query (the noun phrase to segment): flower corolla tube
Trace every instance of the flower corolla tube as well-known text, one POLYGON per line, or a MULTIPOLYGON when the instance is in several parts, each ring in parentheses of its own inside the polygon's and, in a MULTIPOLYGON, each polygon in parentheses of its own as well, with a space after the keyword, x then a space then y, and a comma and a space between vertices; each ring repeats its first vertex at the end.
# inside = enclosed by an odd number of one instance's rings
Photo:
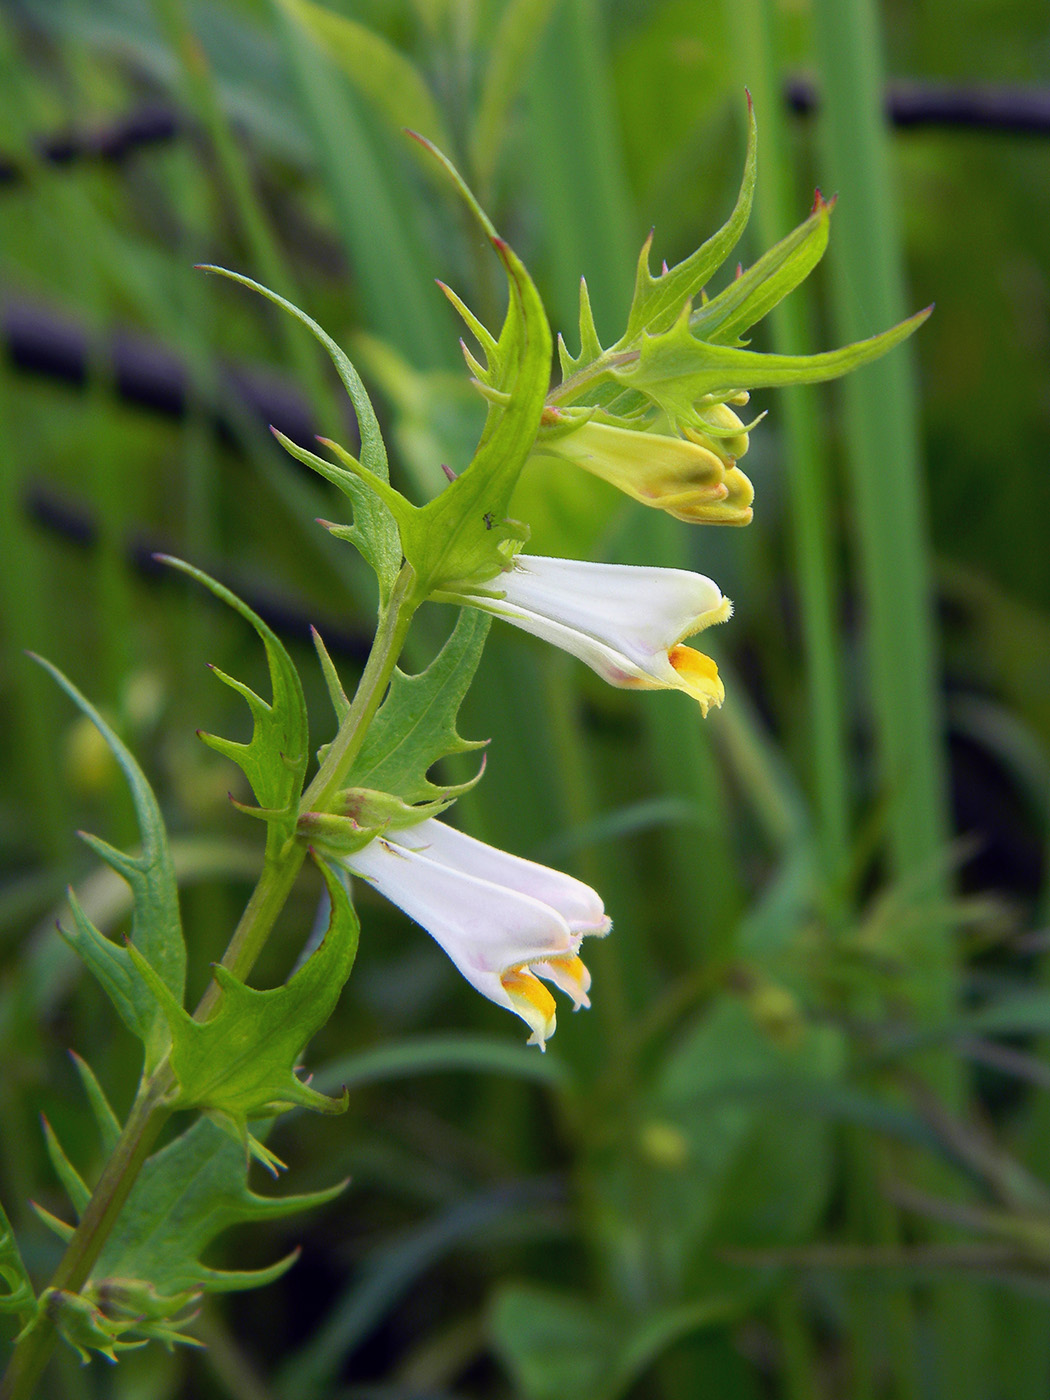
POLYGON ((589 1005, 590 975, 578 953, 584 935, 605 935, 612 926, 599 895, 587 885, 566 874, 491 847, 431 817, 405 829, 387 832, 343 860, 351 872, 368 882, 433 936, 469 983, 495 1003, 518 1014, 530 1027, 529 1043, 543 1047, 556 1028, 556 1002, 544 982, 549 982, 572 998, 575 1010, 589 1005))
POLYGON ((612 685, 625 688, 680 689, 697 700, 704 715, 724 700, 724 689, 714 660, 683 643, 685 639, 731 616, 732 605, 711 579, 694 572, 666 568, 609 564, 516 554, 508 570, 483 583, 446 586, 441 596, 483 609, 577 656, 612 685))

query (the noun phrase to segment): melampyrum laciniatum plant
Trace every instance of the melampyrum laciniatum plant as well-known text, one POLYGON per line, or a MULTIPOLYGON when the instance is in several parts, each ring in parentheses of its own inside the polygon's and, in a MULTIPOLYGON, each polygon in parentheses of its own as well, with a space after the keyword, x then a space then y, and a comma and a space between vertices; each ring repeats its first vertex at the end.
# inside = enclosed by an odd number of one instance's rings
POLYGON ((555 1031, 554 987, 578 1007, 589 1005, 590 980, 580 945, 612 927, 599 894, 577 879, 483 844, 443 819, 460 794, 483 778, 443 787, 428 776, 440 759, 483 747, 457 733, 457 718, 495 614, 573 654, 615 687, 685 690, 706 714, 725 697, 715 662, 685 641, 731 615, 731 604, 710 578, 681 570, 533 556, 525 551, 530 528, 508 514, 515 485, 531 459, 543 456, 595 472, 641 503, 694 523, 746 525, 752 518, 753 488, 739 465, 757 421, 745 421, 750 389, 833 379, 885 353, 922 323, 924 312, 868 341, 810 357, 759 354, 746 348, 745 333, 808 275, 826 248, 831 206, 819 197, 805 222, 709 300, 703 289, 732 252, 748 220, 755 177, 754 120, 740 195, 727 224, 683 262, 654 276, 643 246, 626 328, 614 345, 600 345, 585 283, 581 287, 578 353, 559 339, 560 381, 551 389, 552 340, 544 307, 529 274, 444 157, 434 151, 484 230, 506 274, 509 296, 504 323, 496 336, 447 288, 476 345, 463 353, 488 414, 474 454, 433 500, 416 505, 390 484, 385 444, 365 388, 345 353, 303 312, 249 279, 211 267, 271 299, 306 325, 329 353, 358 417, 360 456, 326 440, 322 457, 281 438, 290 453, 335 484, 350 502, 352 522, 325 527, 358 550, 378 579, 378 614, 372 649, 354 694, 348 696, 320 637, 316 648, 336 719, 313 771, 304 690, 289 656, 268 625, 227 589, 189 564, 168 559, 243 616, 265 647, 272 693, 268 701, 222 671, 215 674, 249 706, 254 728, 247 744, 203 733, 202 740, 242 768, 257 804, 243 807, 265 836, 261 875, 205 995, 192 1013, 184 1007, 187 954, 168 839, 154 795, 131 753, 71 682, 43 663, 108 744, 130 787, 141 836, 136 854, 85 835, 91 850, 126 881, 134 898, 130 937, 121 945, 105 937, 71 895, 72 925, 60 931, 102 985, 117 1015, 143 1046, 142 1079, 123 1125, 88 1064, 76 1062, 109 1161, 89 1185, 46 1125, 47 1149, 70 1202, 69 1220, 38 1212, 67 1246, 54 1276, 42 1287, 30 1276, 6 1217, 0 1210, 0 1308, 21 1324, 0 1397, 27 1400, 59 1335, 86 1359, 156 1342, 193 1344, 194 1305, 204 1292, 258 1287, 291 1267, 291 1256, 259 1271, 226 1272, 204 1266, 200 1254, 226 1226, 322 1205, 343 1188, 273 1198, 248 1188, 252 1157, 276 1174, 283 1165, 265 1144, 267 1124, 291 1108, 338 1115, 348 1101, 314 1091, 298 1069, 310 1039, 327 1020, 353 968, 359 933, 350 876, 370 883, 430 933, 476 990, 521 1018, 539 1049, 555 1031), (256 990, 247 981, 306 859, 319 866, 331 905, 326 935, 283 986, 256 990), (397 667, 413 617, 429 601, 457 606, 459 619, 439 654, 417 675, 397 667), (160 1130, 174 1114, 190 1115, 185 1131, 154 1153, 160 1130))

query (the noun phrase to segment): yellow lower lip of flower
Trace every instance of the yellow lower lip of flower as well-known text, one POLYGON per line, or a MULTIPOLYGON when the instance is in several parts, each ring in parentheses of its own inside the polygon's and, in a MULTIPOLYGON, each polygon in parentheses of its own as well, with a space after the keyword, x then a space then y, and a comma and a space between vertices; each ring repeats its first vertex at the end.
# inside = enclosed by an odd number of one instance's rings
POLYGON ((668 659, 672 667, 684 683, 684 688, 699 702, 704 716, 712 705, 719 707, 723 703, 725 693, 716 664, 710 657, 689 647, 679 644, 669 650, 668 659))
POLYGON ((500 977, 501 983, 515 1009, 533 1030, 528 1044, 537 1044, 544 1049, 546 1039, 553 1035, 556 1027, 556 1005, 552 995, 538 978, 524 965, 504 971, 500 977))
POLYGON ((574 954, 554 955, 536 966, 535 971, 539 976, 545 977, 572 999, 576 1010, 590 1005, 588 994, 591 983, 591 977, 588 969, 579 956, 574 954))
POLYGON ((662 500, 645 503, 657 504, 670 515, 687 523, 725 524, 742 526, 750 523, 753 517, 754 488, 750 480, 737 466, 727 469, 717 494, 706 495, 698 490, 681 491, 663 496, 662 500))
POLYGON ((724 500, 729 494, 728 487, 721 480, 712 483, 690 484, 685 490, 680 479, 665 481, 659 479, 646 482, 632 492, 638 500, 648 504, 655 504, 667 509, 667 502, 679 502, 712 503, 724 500))

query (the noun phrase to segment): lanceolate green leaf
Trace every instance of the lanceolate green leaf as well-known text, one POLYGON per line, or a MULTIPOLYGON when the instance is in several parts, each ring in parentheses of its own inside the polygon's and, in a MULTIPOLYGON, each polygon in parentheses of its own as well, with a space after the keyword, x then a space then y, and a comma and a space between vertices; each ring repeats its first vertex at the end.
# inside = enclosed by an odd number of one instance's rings
POLYGON ((456 733, 456 718, 480 659, 491 618, 475 609, 464 608, 448 641, 428 667, 416 676, 395 671, 387 697, 373 722, 346 782, 348 786, 374 789, 400 796, 407 802, 416 803, 438 798, 448 791, 428 781, 427 771, 443 757, 484 747, 485 741, 467 741, 456 733))
POLYGON ((271 429, 275 437, 291 456, 335 485, 351 502, 353 509, 353 523, 349 525, 320 521, 333 536, 353 544, 376 574, 379 581, 381 597, 386 598, 400 558, 400 545, 396 521, 414 509, 393 487, 367 470, 350 454, 328 439, 320 439, 347 465, 339 466, 300 446, 276 429, 271 429), (392 541, 385 528, 375 531, 376 514, 385 510, 393 518, 396 549, 392 549, 392 541))
POLYGON ((498 546, 524 538, 523 528, 505 519, 511 495, 531 450, 538 429, 550 376, 552 341, 544 307, 529 274, 512 249, 498 234, 457 172, 439 152, 435 152, 492 243, 507 273, 510 299, 499 339, 495 341, 453 293, 448 295, 478 339, 488 361, 486 367, 468 357, 480 390, 489 402, 489 415, 472 461, 457 479, 421 511, 404 538, 405 555, 416 570, 422 592, 458 578, 491 577, 506 561, 498 546))
POLYGON ((32 1283, 23 1261, 11 1225, 1 1205, 0 1207, 0 1289, 0 1313, 14 1314, 23 1322, 27 1322, 36 1315, 37 1305, 32 1283))
POLYGON ((273 1280, 293 1265, 294 1253, 267 1268, 247 1271, 224 1271, 201 1264, 200 1255, 217 1236, 234 1224, 278 1219, 331 1200, 343 1189, 343 1184, 318 1192, 274 1198, 259 1196, 248 1189, 245 1150, 204 1117, 178 1138, 148 1160, 92 1272, 91 1287, 97 1291, 110 1279, 149 1281, 160 1295, 170 1297, 195 1291, 222 1292, 257 1287, 273 1280))
POLYGON ((737 344, 745 331, 760 321, 805 279, 821 259, 827 246, 832 202, 824 201, 818 190, 813 211, 810 217, 769 250, 751 267, 736 278, 718 295, 691 313, 690 324, 694 335, 710 342, 722 344, 737 344))
POLYGON ((53 1128, 45 1117, 43 1123, 47 1151, 53 1167, 67 1194, 79 1220, 90 1198, 91 1191, 73 1165, 61 1144, 53 1128))
MULTIPOLYGON (((347 355, 316 321, 284 298, 249 278, 216 266, 207 265, 202 270, 218 274, 254 290, 298 319, 321 344, 330 356, 349 397, 357 417, 361 448, 360 464, 366 474, 370 473, 384 482, 389 482, 389 469, 386 451, 378 421, 364 385, 347 355)), ((376 569, 380 584, 381 598, 385 600, 400 567, 401 547, 395 521, 382 502, 372 493, 354 497, 355 529, 368 544, 366 556, 376 569)))
POLYGON ((154 1066, 165 1053, 167 1046, 166 1026, 154 996, 136 975, 127 948, 108 939, 86 915, 74 893, 70 889, 68 899, 74 922, 73 930, 59 927, 60 934, 81 959, 103 987, 126 1026, 146 1047, 148 1065, 154 1066))
POLYGON ((742 183, 736 205, 726 224, 691 255, 673 268, 654 278, 649 269, 650 238, 643 247, 639 260, 634 294, 625 333, 613 350, 631 346, 643 331, 653 334, 666 329, 675 322, 684 303, 697 295, 730 254, 742 235, 750 216, 756 175, 757 138, 753 109, 749 98, 748 146, 742 183))
MULTIPOLYGON (((78 707, 95 724, 129 783, 142 838, 142 852, 134 857, 95 837, 84 834, 83 839, 131 888, 134 901, 130 941, 169 995, 181 1003, 184 991, 186 955, 180 920, 176 879, 163 820, 154 793, 128 749, 76 687, 48 662, 36 657, 78 707)), ((147 1066, 152 1069, 164 1052, 167 1042, 165 1021, 154 998, 132 987, 133 977, 126 950, 108 942, 78 910, 73 901, 76 930, 62 932, 106 988, 126 1023, 145 1043, 147 1066)))
POLYGON ((222 967, 215 968, 215 978, 224 993, 213 1018, 203 1022, 193 1019, 161 989, 146 963, 136 958, 136 969, 163 1003, 172 1036, 171 1065, 179 1085, 179 1106, 202 1108, 230 1125, 246 1142, 248 1119, 270 1117, 296 1105, 328 1113, 343 1111, 346 1099, 331 1099, 307 1087, 293 1071, 307 1042, 328 1018, 349 975, 357 949, 359 924, 348 894, 338 877, 319 861, 331 902, 330 924, 322 944, 284 986, 268 990, 250 989, 222 967))
POLYGON ((450 147, 450 138, 440 111, 422 75, 412 62, 381 35, 345 15, 311 0, 281 0, 282 4, 322 45, 368 101, 397 129, 408 127, 419 130, 446 149, 450 147))
POLYGON ((554 6, 554 0, 508 0, 487 51, 487 64, 482 80, 481 94, 471 133, 470 146, 473 168, 483 195, 489 190, 506 136, 508 117, 554 6))
POLYGON ((260 808, 270 823, 269 842, 276 846, 293 834, 297 803, 304 782, 309 753, 306 704, 298 674, 282 644, 270 628, 231 591, 195 567, 166 555, 159 558, 195 579, 241 615, 255 630, 265 646, 272 688, 272 703, 266 702, 246 686, 216 669, 215 675, 244 698, 253 716, 253 736, 247 744, 201 733, 201 740, 239 765, 248 778, 260 808))
POLYGON ((765 354, 701 341, 692 334, 687 313, 667 332, 643 339, 637 358, 610 370, 614 377, 627 386, 640 389, 673 417, 690 417, 697 399, 705 395, 726 395, 743 388, 782 387, 823 382, 846 374, 882 356, 916 330, 931 313, 927 308, 877 336, 836 350, 810 355, 765 354))

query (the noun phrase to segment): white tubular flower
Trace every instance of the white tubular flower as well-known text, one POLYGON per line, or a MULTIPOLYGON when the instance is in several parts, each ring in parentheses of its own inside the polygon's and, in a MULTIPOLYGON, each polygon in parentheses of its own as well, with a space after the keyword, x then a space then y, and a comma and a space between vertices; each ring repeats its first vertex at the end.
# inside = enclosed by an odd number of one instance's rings
POLYGON ((589 1005, 590 974, 578 955, 582 938, 589 934, 603 936, 612 927, 599 896, 590 887, 568 875, 490 847, 432 818, 376 839, 344 860, 350 871, 365 880, 427 930, 443 948, 466 979, 485 996, 523 1018, 531 1028, 529 1042, 543 1048, 556 1027, 556 1002, 539 978, 551 982, 571 997, 576 1008, 589 1005))
POLYGON ((442 590, 445 597, 486 610, 575 655, 613 685, 626 688, 679 689, 696 698, 704 715, 724 700, 724 689, 713 659, 683 644, 683 640, 731 616, 732 605, 710 578, 683 570, 597 563, 518 554, 508 570, 483 584, 442 590))

